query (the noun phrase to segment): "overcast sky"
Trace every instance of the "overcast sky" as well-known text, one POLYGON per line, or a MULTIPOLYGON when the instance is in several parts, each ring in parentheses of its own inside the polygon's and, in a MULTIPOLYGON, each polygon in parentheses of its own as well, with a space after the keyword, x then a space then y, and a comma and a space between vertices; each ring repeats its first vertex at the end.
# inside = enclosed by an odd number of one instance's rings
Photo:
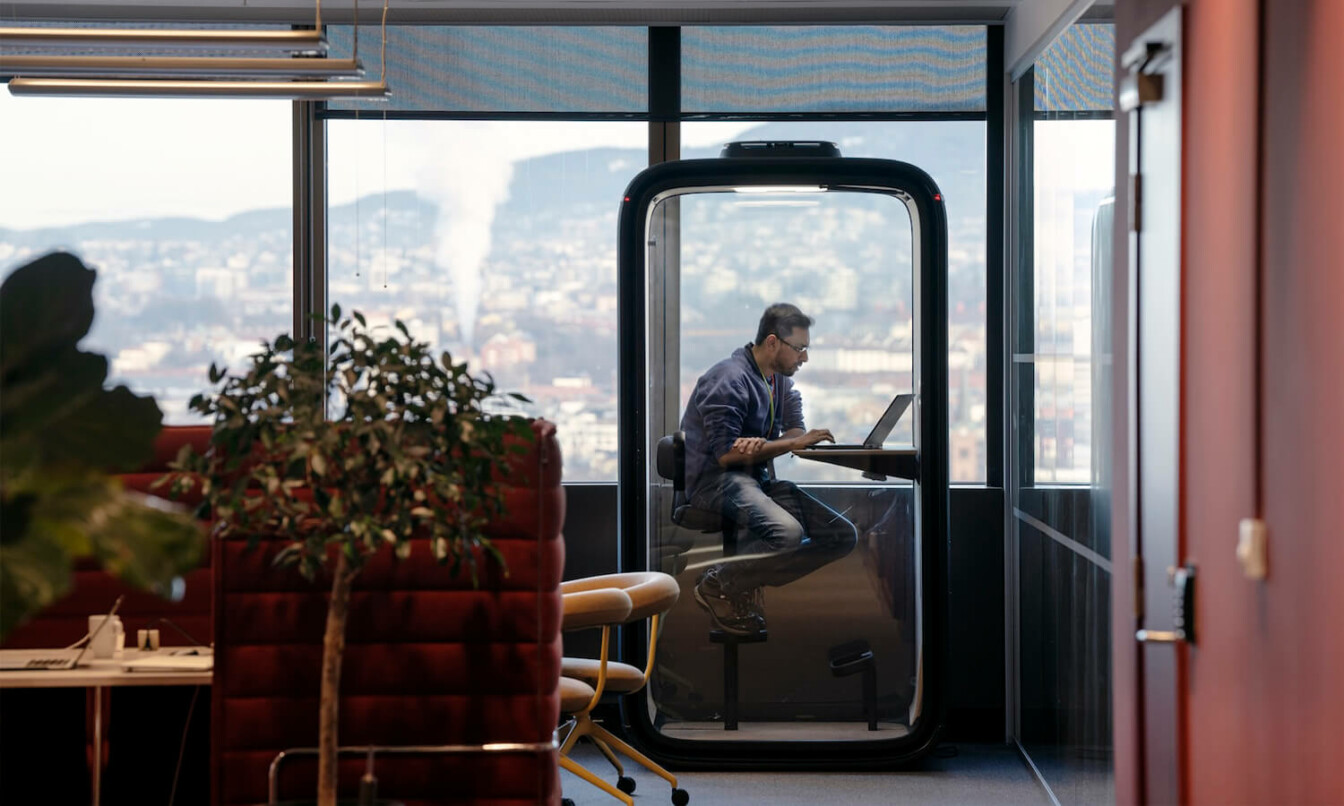
MULTIPOLYGON (((246 210, 291 205, 291 102, 280 100, 15 98, 0 90, 0 227, 23 229, 103 220, 180 215, 219 220, 246 210)), ((604 146, 644 149, 648 130, 645 123, 501 122, 375 122, 332 126, 329 152, 342 158, 329 168, 329 203, 338 204, 385 190, 412 189, 441 197, 455 182, 460 193, 480 176, 506 182, 512 161, 542 154, 604 146), (363 157, 356 161, 343 159, 353 148, 363 157)), ((1111 149, 1113 123, 1099 122, 1037 126, 1036 152, 1052 159, 1037 166, 1081 187, 1110 187, 1112 161, 1094 159, 1097 149, 1111 149)), ((684 147, 723 144, 756 124, 735 122, 683 126, 684 147)))
MULTIPOLYGON (((281 100, 16 98, 0 91, 0 226, 23 229, 100 220, 177 215, 219 219, 250 209, 291 205, 291 102, 281 100)), ((337 205, 374 191, 421 188, 426 162, 498 167, 500 163, 542 154, 601 146, 645 148, 648 126, 643 123, 555 123, 453 122, 453 138, 443 136, 443 126, 430 136, 429 127, 377 122, 359 125, 356 143, 333 132, 331 150, 340 154, 353 144, 366 156, 357 172, 350 166, 334 166, 330 173, 329 201, 337 205)), ((687 146, 709 145, 755 124, 737 123, 702 129, 705 142, 685 141, 687 146)))

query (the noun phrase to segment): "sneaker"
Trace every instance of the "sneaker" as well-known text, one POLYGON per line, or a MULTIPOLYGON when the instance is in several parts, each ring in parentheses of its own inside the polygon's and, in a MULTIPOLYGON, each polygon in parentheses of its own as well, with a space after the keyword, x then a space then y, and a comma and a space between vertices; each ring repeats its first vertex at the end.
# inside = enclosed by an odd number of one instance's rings
POLYGON ((753 632, 764 632, 766 628, 766 619, 764 605, 764 587, 758 587, 745 593, 736 595, 734 598, 738 600, 739 611, 746 616, 755 620, 756 626, 753 632))
POLYGON ((736 635, 751 635, 765 630, 765 618, 751 607, 751 593, 735 595, 725 593, 720 586, 717 573, 714 569, 710 569, 701 576, 694 589, 694 596, 696 603, 707 611, 714 626, 728 633, 736 635))

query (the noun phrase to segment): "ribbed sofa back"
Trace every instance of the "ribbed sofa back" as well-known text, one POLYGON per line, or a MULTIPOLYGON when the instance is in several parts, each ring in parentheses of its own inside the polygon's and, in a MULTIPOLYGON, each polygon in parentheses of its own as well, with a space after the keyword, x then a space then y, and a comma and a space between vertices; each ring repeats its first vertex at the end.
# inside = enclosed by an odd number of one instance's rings
MULTIPOLYGON (((534 421, 530 450, 512 459, 505 485, 506 514, 487 530, 506 560, 507 576, 482 560, 479 587, 434 561, 426 540, 416 543, 409 558, 397 561, 386 550, 373 558, 356 578, 351 599, 341 686, 339 741, 342 746, 478 745, 485 743, 550 743, 559 713, 560 626, 564 504, 560 453, 551 422, 534 421)), ((268 766, 280 751, 317 745, 319 676, 330 579, 310 583, 292 569, 275 569, 271 560, 286 541, 265 539, 251 551, 242 538, 214 542, 216 662, 212 701, 212 787, 215 806, 266 803, 268 766)), ((375 767, 380 795, 408 804, 479 804, 483 806, 530 806, 560 802, 555 750, 378 756, 375 767)), ((295 755, 280 767, 280 799, 311 799, 315 793, 316 758, 295 755)), ((365 760, 347 755, 341 759, 341 792, 354 794, 365 760)))

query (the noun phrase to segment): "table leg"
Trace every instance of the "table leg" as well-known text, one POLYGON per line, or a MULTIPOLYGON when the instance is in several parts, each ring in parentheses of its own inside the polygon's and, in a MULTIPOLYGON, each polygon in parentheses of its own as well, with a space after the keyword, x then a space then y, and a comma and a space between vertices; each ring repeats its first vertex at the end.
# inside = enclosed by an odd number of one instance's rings
POLYGON ((103 761, 102 752, 102 703, 101 686, 93 686, 94 702, 93 741, 94 748, 92 770, 92 806, 100 806, 101 769, 103 761))

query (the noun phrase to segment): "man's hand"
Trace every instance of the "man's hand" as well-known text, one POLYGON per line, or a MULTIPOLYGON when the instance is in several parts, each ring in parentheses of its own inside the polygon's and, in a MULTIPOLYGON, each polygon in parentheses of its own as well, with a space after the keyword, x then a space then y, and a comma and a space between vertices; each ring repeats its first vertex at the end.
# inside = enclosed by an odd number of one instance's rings
POLYGON ((766 445, 767 440, 763 438, 747 438, 743 437, 737 439, 733 442, 732 449, 746 456, 751 456, 759 452, 766 445))
POLYGON ((812 429, 794 438, 794 450, 806 448, 824 441, 835 442, 833 435, 828 429, 812 429))

